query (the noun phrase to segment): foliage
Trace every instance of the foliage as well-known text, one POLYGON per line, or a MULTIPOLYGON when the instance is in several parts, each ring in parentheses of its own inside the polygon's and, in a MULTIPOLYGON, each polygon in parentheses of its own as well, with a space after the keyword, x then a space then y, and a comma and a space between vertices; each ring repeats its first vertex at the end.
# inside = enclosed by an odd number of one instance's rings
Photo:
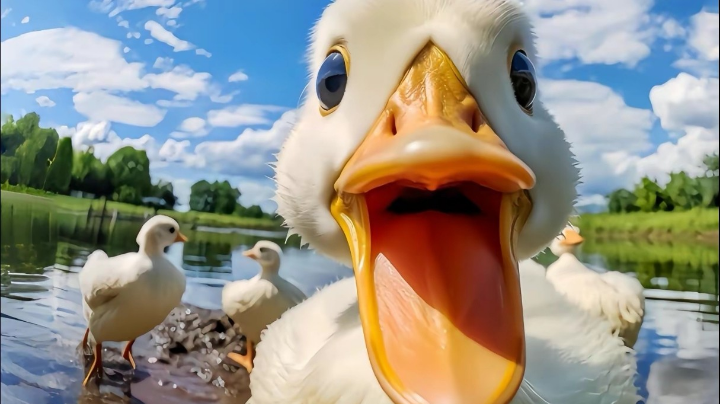
POLYGON ((112 188, 108 178, 108 172, 107 167, 94 155, 92 147, 86 151, 79 151, 74 153, 70 189, 90 194, 97 197, 110 195, 112 188))
POLYGON ((142 197, 148 195, 151 189, 150 168, 149 160, 145 150, 137 150, 130 146, 125 146, 114 153, 109 157, 106 164, 108 168, 110 183, 112 184, 114 191, 112 195, 112 200, 138 205, 142 203, 142 197))
POLYGON ((177 202, 177 198, 174 194, 174 191, 172 183, 166 181, 160 180, 157 184, 153 184, 151 190, 151 197, 154 199, 145 204, 147 204, 156 208, 173 209, 177 202))
POLYGON ((703 160, 705 175, 695 178, 691 177, 684 172, 671 173, 669 182, 663 187, 653 180, 647 177, 641 179, 632 192, 624 189, 618 189, 608 195, 608 210, 612 213, 623 213, 639 211, 646 212, 679 211, 689 210, 697 207, 710 208, 718 208, 718 191, 719 187, 718 166, 718 153, 706 156, 703 160))
POLYGON ((228 181, 217 182, 210 183, 204 180, 202 180, 192 185, 191 189, 190 204, 190 209, 199 212, 211 212, 223 214, 230 214, 234 212, 238 203, 238 199, 241 194, 240 190, 232 187, 228 181))
POLYGON ((73 162, 73 155, 72 140, 69 138, 64 138, 59 142, 56 154, 48 170, 43 189, 52 192, 63 194, 68 193, 72 176, 73 162))

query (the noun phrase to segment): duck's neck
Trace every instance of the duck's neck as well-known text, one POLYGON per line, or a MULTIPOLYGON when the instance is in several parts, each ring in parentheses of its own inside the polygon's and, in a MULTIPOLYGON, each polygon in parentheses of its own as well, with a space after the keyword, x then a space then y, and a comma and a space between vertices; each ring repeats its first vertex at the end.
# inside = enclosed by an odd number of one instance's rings
POLYGON ((279 273, 280 263, 279 261, 275 261, 267 264, 261 264, 260 277, 264 279, 272 278, 273 277, 277 277, 279 273))
POLYGON ((160 245, 155 239, 151 238, 147 238, 142 244, 140 244, 139 252, 144 254, 152 258, 157 257, 162 257, 164 254, 164 247, 160 246, 160 245))

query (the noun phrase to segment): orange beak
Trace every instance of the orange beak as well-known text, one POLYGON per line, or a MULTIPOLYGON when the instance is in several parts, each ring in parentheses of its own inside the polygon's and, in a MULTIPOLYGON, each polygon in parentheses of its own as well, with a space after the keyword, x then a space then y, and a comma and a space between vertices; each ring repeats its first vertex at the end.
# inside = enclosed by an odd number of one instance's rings
POLYGON ((562 233, 564 237, 559 243, 566 246, 575 246, 581 244, 585 239, 577 233, 574 229, 566 228, 562 233))
POLYGON ((187 242, 188 240, 188 239, 185 235, 178 231, 178 232, 174 241, 175 242, 187 242))
POLYGON ((256 260, 259 258, 258 256, 252 248, 251 250, 247 250, 241 253, 244 255, 244 256, 252 259, 256 260))
POLYGON ((431 42, 419 53, 367 136, 346 164, 335 184, 336 196, 331 205, 331 212, 343 230, 351 251, 357 287, 360 317, 371 365, 383 389, 396 404, 489 404, 510 402, 519 387, 524 371, 524 333, 518 271, 514 251, 517 234, 532 206, 524 191, 533 187, 536 180, 533 171, 511 152, 490 126, 451 60, 431 42))

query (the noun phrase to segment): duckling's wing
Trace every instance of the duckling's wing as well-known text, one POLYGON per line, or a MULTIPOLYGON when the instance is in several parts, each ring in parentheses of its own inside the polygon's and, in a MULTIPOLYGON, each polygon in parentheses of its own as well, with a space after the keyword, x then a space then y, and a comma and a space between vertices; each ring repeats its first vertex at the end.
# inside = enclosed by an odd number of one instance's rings
POLYGON ((600 275, 605 283, 613 286, 617 291, 615 298, 617 302, 617 309, 624 320, 630 323, 640 323, 644 315, 644 309, 645 305, 644 296, 644 289, 638 280, 620 272, 613 271, 609 271, 600 275))
POLYGON ((297 287, 289 281, 280 277, 278 281, 273 282, 282 296, 290 302, 293 305, 297 304, 307 299, 307 296, 297 287))
POLYGON ((83 299, 89 308, 93 310, 113 299, 130 284, 137 280, 142 264, 134 252, 113 257, 109 257, 103 251, 99 250, 91 254, 79 274, 79 283, 83 299))

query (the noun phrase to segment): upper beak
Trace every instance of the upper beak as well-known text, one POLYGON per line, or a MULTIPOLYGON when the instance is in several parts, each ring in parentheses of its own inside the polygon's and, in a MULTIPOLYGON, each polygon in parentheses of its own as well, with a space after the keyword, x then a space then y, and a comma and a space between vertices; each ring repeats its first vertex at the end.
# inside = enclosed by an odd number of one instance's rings
POLYGON ((185 235, 178 231, 178 232, 174 241, 175 242, 187 242, 188 240, 188 239, 185 235))
POLYGON ((258 259, 258 257, 253 248, 252 250, 247 250, 242 252, 243 255, 252 259, 258 259))
POLYGON ((581 244, 585 240, 581 235, 572 229, 565 229, 563 232, 564 238, 560 242, 565 245, 569 246, 573 246, 581 244))
POLYGON ((531 169, 510 151, 491 127, 452 62, 442 50, 430 42, 417 56, 366 137, 345 165, 335 184, 336 196, 331 205, 331 212, 343 230, 351 251, 357 286, 359 311, 369 357, 375 374, 383 389, 396 404, 474 404, 507 403, 515 395, 524 374, 524 333, 517 264, 513 251, 518 231, 529 213, 531 205, 524 191, 535 186, 535 176, 531 169), (448 189, 456 186, 482 213, 463 215, 431 210, 397 214, 388 207, 402 195, 448 189))

